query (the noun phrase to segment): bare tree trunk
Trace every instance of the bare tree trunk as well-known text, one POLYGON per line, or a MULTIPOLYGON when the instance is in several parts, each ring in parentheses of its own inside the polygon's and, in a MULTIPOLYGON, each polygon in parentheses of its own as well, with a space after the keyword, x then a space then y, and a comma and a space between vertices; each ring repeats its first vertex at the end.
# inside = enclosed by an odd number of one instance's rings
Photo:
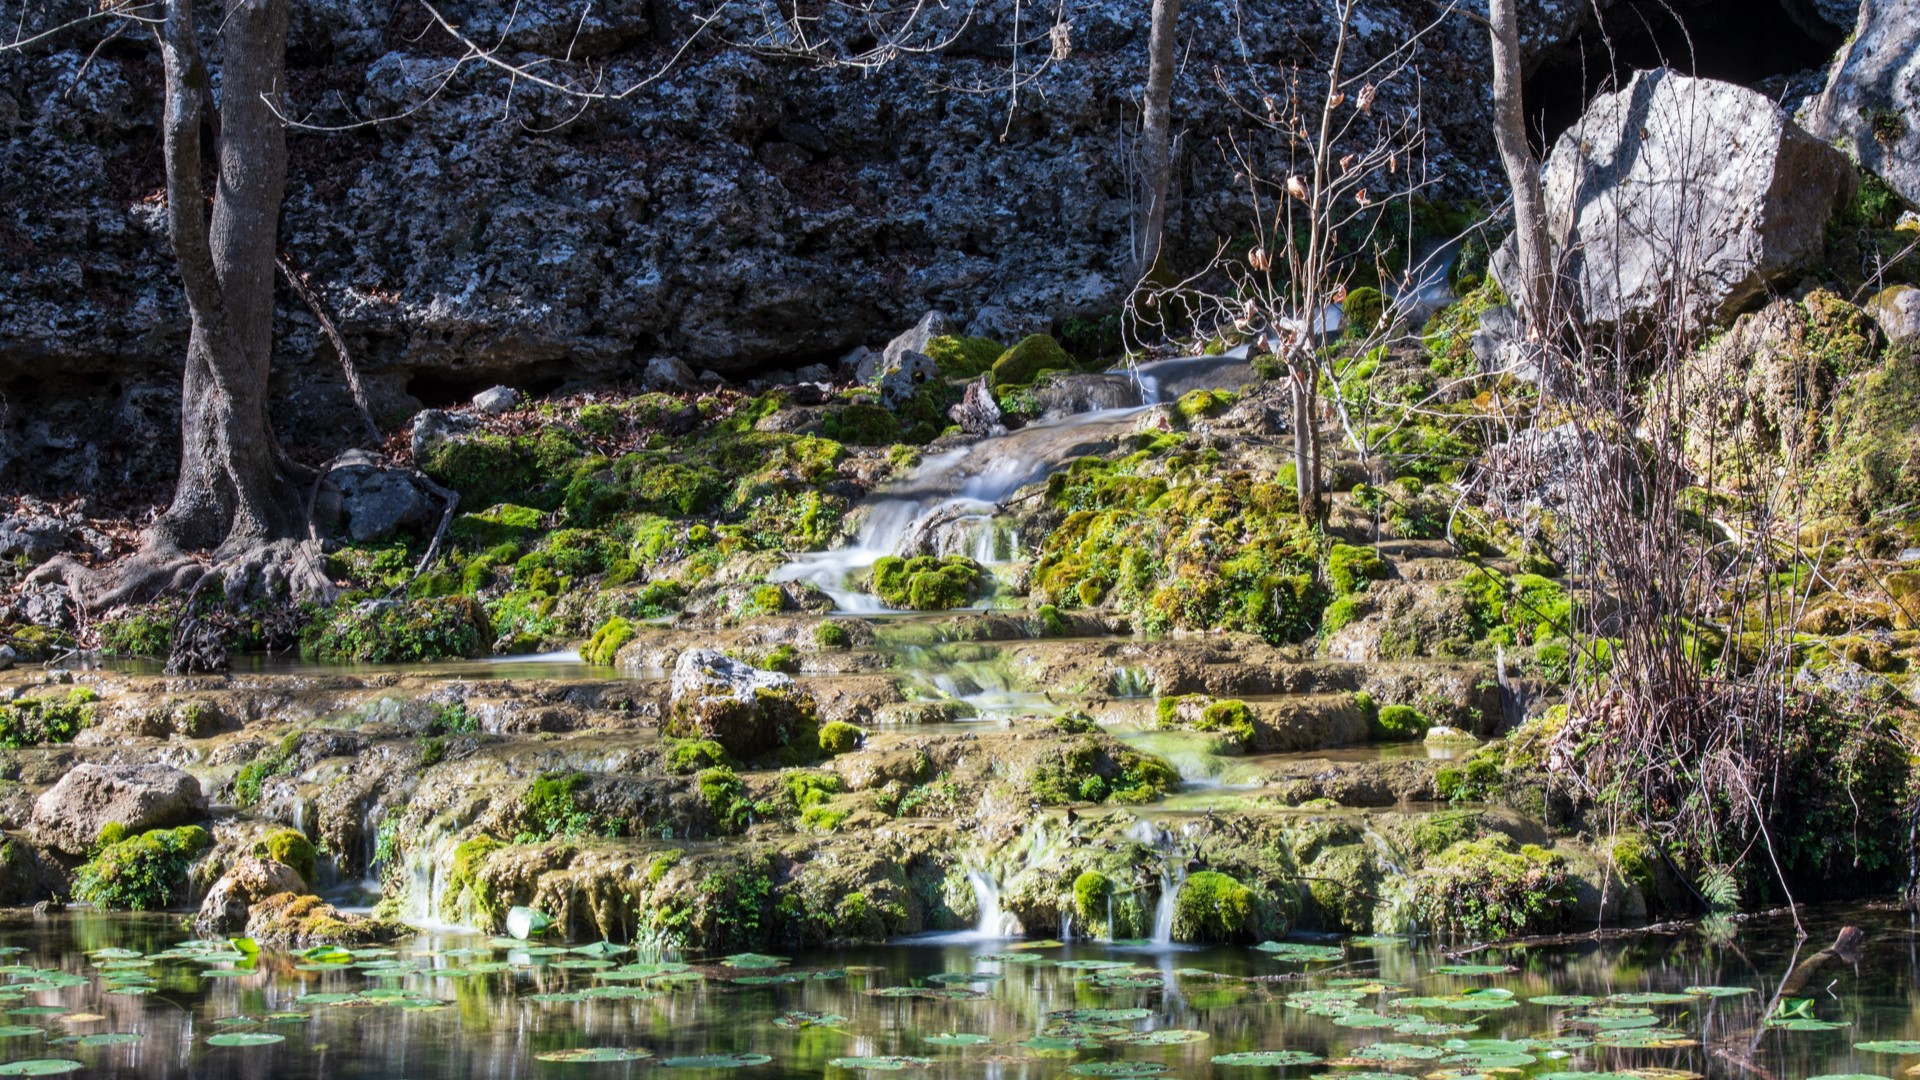
POLYGON ((1539 164, 1528 143, 1522 95, 1523 72, 1515 0, 1490 0, 1489 19, 1492 46, 1496 143, 1513 192, 1515 236, 1520 278, 1513 299, 1533 328, 1541 331, 1553 298, 1552 259, 1539 164))
POLYGON ((194 30, 192 0, 169 0, 162 33, 166 94, 164 136, 169 238, 175 253, 192 323, 183 387, 181 468, 173 502, 149 532, 149 546, 180 549, 216 548, 226 557, 272 541, 299 537, 302 518, 297 481, 288 475, 267 412, 277 234, 287 163, 284 128, 268 101, 283 92, 288 0, 232 0, 223 15, 218 184, 209 223, 203 186, 202 103, 207 99, 208 75, 194 30))
POLYGON ((1140 230, 1137 269, 1142 276, 1151 271, 1159 258, 1165 222, 1172 164, 1171 127, 1171 97, 1175 65, 1177 19, 1182 0, 1153 0, 1148 71, 1142 135, 1142 154, 1148 200, 1140 230))

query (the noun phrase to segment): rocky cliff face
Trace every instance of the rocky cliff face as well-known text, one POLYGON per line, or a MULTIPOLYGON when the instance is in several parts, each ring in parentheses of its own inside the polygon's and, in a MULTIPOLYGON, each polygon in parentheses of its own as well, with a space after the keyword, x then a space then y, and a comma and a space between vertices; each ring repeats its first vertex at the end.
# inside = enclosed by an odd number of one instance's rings
MULTIPOLYGON (((923 15, 892 62, 869 68, 799 57, 789 26, 746 4, 727 4, 664 76, 627 96, 582 107, 472 62, 415 0, 298 3, 290 48, 290 109, 309 124, 348 131, 297 131, 282 238, 332 305, 386 421, 503 381, 538 391, 577 381, 632 381, 656 355, 731 374, 829 361, 940 308, 1001 339, 1111 312, 1126 286, 1136 181, 1133 148, 1148 40, 1144 10, 1115 0, 1074 0, 1048 12, 994 0, 923 15)), ((58 36, 36 51, 0 57, 0 383, 10 404, 0 442, 0 479, 53 492, 167 482, 185 319, 161 228, 157 57, 143 35, 126 33, 89 58, 99 32, 58 36)), ((1244 230, 1247 210, 1219 140, 1245 127, 1240 109, 1317 67, 1332 30, 1326 5, 1191 0, 1181 17, 1184 62, 1174 101, 1182 140, 1170 232, 1190 261, 1244 230)), ((618 92, 658 72, 710 8, 689 0, 581 5, 470 0, 444 9, 462 31, 519 59, 571 57, 544 70, 618 92)), ((1485 126, 1485 30, 1453 16, 1421 46, 1421 96, 1429 131, 1424 164, 1452 198, 1500 199, 1485 126)), ((284 289, 275 387, 284 439, 333 448, 352 428, 336 358, 306 311, 284 289)), ((1436 14, 1423 0, 1382 0, 1360 19, 1353 69, 1413 35, 1436 14)), ((808 27, 829 54, 874 48, 872 32, 837 8, 808 27)), ((1537 0, 1528 16, 1537 51, 1571 34, 1585 4, 1537 0)), ((1408 104, 1411 82, 1382 96, 1408 104)))

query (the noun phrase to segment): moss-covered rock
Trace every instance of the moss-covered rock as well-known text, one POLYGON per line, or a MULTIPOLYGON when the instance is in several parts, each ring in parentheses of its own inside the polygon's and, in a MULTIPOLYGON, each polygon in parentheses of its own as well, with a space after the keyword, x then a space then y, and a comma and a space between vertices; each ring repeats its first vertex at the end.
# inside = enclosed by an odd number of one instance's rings
POLYGON ((1388 567, 1375 548, 1354 546, 1336 543, 1330 549, 1327 561, 1328 580, 1337 594, 1344 596, 1363 589, 1371 581, 1385 579, 1388 567))
POLYGON ((995 388, 1018 385, 1029 385, 1043 372, 1053 370, 1071 370, 1077 367, 1073 358, 1051 335, 1034 334, 1028 336, 996 358, 991 367, 992 383, 995 388))
POLYGON ((198 826, 184 826, 171 829, 158 829, 103 844, 95 854, 74 872, 73 897, 103 909, 140 911, 159 910, 180 902, 185 896, 188 866, 213 843, 206 830, 198 826))
POLYGON ((925 353, 935 361, 944 377, 951 379, 972 379, 992 369, 995 363, 1007 350, 1000 343, 984 338, 943 335, 929 339, 925 353))
POLYGON ((483 656, 489 653, 493 635, 485 609, 471 597, 456 596, 406 601, 371 600, 341 605, 315 622, 303 638, 303 652, 313 659, 355 662, 412 662, 483 656))
POLYGON ((634 639, 638 634, 630 620, 616 616, 602 625, 582 650, 582 656, 589 664, 610 665, 615 663, 619 650, 634 639))
POLYGON ((1553 931, 1564 926, 1571 913, 1573 892, 1564 858, 1535 844, 1520 844, 1505 834, 1496 833, 1477 840, 1459 841, 1442 852, 1416 873, 1414 896, 1421 924, 1434 932, 1455 937, 1493 939, 1553 931))
POLYGON ((975 599, 985 579, 979 564, 963 556, 918 556, 908 559, 886 555, 874 563, 869 580, 872 593, 890 606, 900 609, 930 611, 963 607, 975 599))
POLYGON ((1226 874, 1213 871, 1200 871, 1190 876, 1179 888, 1174 900, 1173 936, 1179 941, 1196 942, 1233 942, 1249 937, 1248 925, 1254 913, 1255 897, 1253 891, 1226 874))
POLYGON ((280 829, 271 833, 256 845, 255 854, 280 863, 292 869, 302 880, 310 885, 316 882, 315 871, 317 852, 315 847, 305 834, 293 829, 280 829))

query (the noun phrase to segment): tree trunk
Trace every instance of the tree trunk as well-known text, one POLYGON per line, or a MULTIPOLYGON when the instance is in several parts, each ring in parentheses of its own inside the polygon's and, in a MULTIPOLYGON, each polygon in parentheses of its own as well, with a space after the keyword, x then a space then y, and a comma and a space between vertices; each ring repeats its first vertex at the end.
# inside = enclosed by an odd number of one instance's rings
POLYGON ((1522 95, 1523 72, 1515 0, 1491 0, 1489 14, 1492 47, 1496 142, 1513 194, 1516 247, 1519 277, 1512 299, 1533 329, 1544 332, 1554 296, 1553 266, 1539 164, 1528 143, 1522 95))
POLYGON ((1143 276, 1152 270, 1159 257, 1165 222, 1172 164, 1171 127, 1171 95, 1176 63, 1176 29, 1181 0, 1154 0, 1152 9, 1148 71, 1142 135, 1142 157, 1148 200, 1140 231, 1137 270, 1143 276))
POLYGON ((225 558, 275 540, 298 538, 305 523, 298 485, 284 463, 267 412, 278 219, 285 186, 287 160, 283 125, 268 102, 283 92, 288 0, 231 0, 221 20, 222 53, 218 182, 209 223, 202 183, 202 109, 210 83, 193 26, 192 0, 169 0, 161 34, 165 71, 164 138, 169 237, 175 253, 192 323, 183 381, 181 467, 173 502, 148 533, 150 547, 217 550, 225 558))

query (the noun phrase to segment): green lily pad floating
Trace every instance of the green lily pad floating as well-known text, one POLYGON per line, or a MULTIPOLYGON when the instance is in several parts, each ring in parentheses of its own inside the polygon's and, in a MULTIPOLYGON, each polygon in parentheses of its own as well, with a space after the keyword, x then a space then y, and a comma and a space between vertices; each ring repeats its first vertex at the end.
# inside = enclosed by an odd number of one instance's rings
POLYGON ((1094 1008, 1057 1011, 1048 1014, 1049 1019, 1098 1024, 1129 1023, 1149 1019, 1152 1015, 1151 1011, 1143 1008, 1102 1009, 1094 1008))
POLYGON ((1648 992, 1633 992, 1611 995, 1607 1000, 1613 1003, 1628 1005, 1655 1005, 1692 1003, 1693 995, 1682 993, 1648 992))
POLYGON ((998 973, 976 972, 947 972, 928 976, 926 981, 943 985, 960 985, 1001 981, 1004 976, 998 973))
POLYGON ((792 1011, 775 1018, 772 1022, 775 1026, 785 1029, 803 1029, 811 1027, 830 1027, 844 1024, 848 1018, 839 1015, 819 1012, 792 1011))
POLYGON ((939 1035, 927 1036, 924 1041, 930 1044, 945 1046, 975 1046, 989 1044, 992 1040, 989 1036, 973 1033, 944 1033, 939 1035))
POLYGON ((980 962, 1001 963, 1001 964, 1050 965, 1054 963, 1051 959, 1030 953, 1020 952, 994 953, 978 955, 975 959, 980 962))
POLYGON ((1506 1053, 1490 1052, 1473 1052, 1452 1054, 1440 1059, 1444 1065, 1469 1066, 1476 1070, 1485 1070, 1519 1068, 1535 1064, 1538 1060, 1534 1055, 1518 1051, 1506 1053))
POLYGON ((1620 1049, 1665 1049, 1698 1045, 1699 1038, 1680 1031, 1664 1029, 1654 1030, 1642 1029, 1604 1032, 1593 1041, 1596 1046, 1620 1049))
POLYGON ((70 1011, 66 1008, 61 1006, 24 1006, 8 1010, 8 1014, 12 1015, 33 1016, 48 1016, 61 1015, 70 1011))
POLYGON ((1754 988, 1744 987, 1720 986, 1691 986, 1684 988, 1686 993, 1691 995, 1713 997, 1727 997, 1747 995, 1755 992, 1754 988))
POLYGON ((137 1033, 98 1033, 79 1037, 78 1045, 89 1047, 96 1047, 129 1044, 140 1041, 144 1036, 137 1033))
POLYGON ((663 1066, 673 1068, 693 1068, 728 1069, 750 1067, 768 1064, 773 1060, 769 1055, 750 1053, 735 1053, 670 1058, 660 1061, 663 1066))
POLYGON ((578 992, 546 992, 525 995, 522 1000, 542 1004, 569 1004, 582 1002, 588 1000, 578 992))
POLYGON ((1560 1071, 1540 1074, 1534 1080, 1638 1080, 1638 1078, 1626 1073, 1612 1072, 1596 1072, 1560 1071))
POLYGON ((1130 963, 1122 961, 1111 961, 1084 959, 1063 961, 1059 962, 1057 966, 1066 970, 1078 970, 1093 971, 1125 969, 1135 966, 1130 963))
POLYGON ((1069 1051, 1098 1048, 1106 1044, 1100 1039, 1086 1036, 1042 1035, 1023 1040, 1018 1045, 1024 1048, 1039 1051, 1069 1051))
POLYGON ((252 1047, 269 1045, 284 1042, 285 1036, 274 1033, 224 1033, 208 1037, 206 1041, 209 1045, 223 1047, 252 1047))
POLYGON ((1906 1040, 1895 1040, 1893 1041, 1873 1041, 1856 1043, 1854 1048, 1863 1052, 1899 1055, 1920 1055, 1920 1041, 1906 1040))
POLYGON ((1541 1006, 1571 1008, 1582 1008, 1596 1004, 1598 999, 1594 997, 1582 995, 1544 995, 1528 998, 1529 1003, 1541 1006))
POLYGON ((1219 1065, 1261 1067, 1291 1067, 1318 1063, 1324 1059, 1316 1055, 1302 1051, 1287 1050, 1242 1052, 1217 1055, 1211 1059, 1213 1064, 1219 1065))
POLYGON ((1360 1070, 1362 1071, 1347 1071, 1336 1073, 1324 1073, 1315 1075, 1311 1080, 1411 1080, 1405 1074, 1390 1072, 1360 1070))
POLYGON ((1118 1078, 1135 1078, 1161 1076, 1171 1071, 1167 1064, 1156 1062, 1108 1061, 1104 1062, 1083 1062, 1071 1066, 1066 1070, 1070 1075, 1118 1078))
POLYGON ((0 1077, 48 1076, 66 1074, 79 1071, 85 1067, 81 1062, 64 1059, 34 1059, 0 1065, 0 1077))
POLYGON ((1788 1018, 1786 1019, 1770 1019, 1766 1022, 1768 1027, 1780 1030, 1803 1032, 1824 1031, 1832 1031, 1847 1027, 1847 1023, 1804 1018, 1788 1018))
POLYGON ((791 963, 790 958, 752 953, 743 953, 726 957, 722 962, 724 966, 745 970, 765 970, 781 967, 791 963))
POLYGON ((1440 1022, 1421 1020, 1414 1020, 1395 1024, 1392 1029, 1396 1034, 1429 1037, 1447 1036, 1472 1033, 1480 1030, 1477 1024, 1453 1022, 1440 1022))
POLYGON ((506 921, 506 929, 512 938, 523 941, 547 932, 553 925, 552 919, 543 913, 525 906, 516 906, 510 909, 506 921))
POLYGON ((1352 1057, 1364 1060, 1390 1060, 1421 1061, 1438 1059, 1445 1053, 1440 1048, 1419 1044, 1395 1043, 1376 1043, 1354 1050, 1352 1057))
POLYGON ((1830 1074, 1810 1078, 1810 1080, 1892 1080, 1890 1078, 1873 1074, 1830 1074))
POLYGON ((934 1063, 931 1059, 907 1056, 878 1056, 874 1057, 843 1057, 831 1059, 828 1063, 830 1067, 855 1070, 882 1071, 900 1071, 930 1067, 934 1063))
POLYGON ((609 958, 621 956, 633 951, 631 946, 617 944, 604 940, 583 946, 575 947, 569 951, 579 955, 595 958, 609 958))
POLYGON ((1189 1029, 1160 1029, 1150 1031, 1128 1033, 1112 1037, 1110 1041, 1117 1045, 1150 1046, 1161 1046, 1182 1045, 1204 1041, 1210 1037, 1207 1032, 1189 1029))
POLYGON ((1267 954, 1276 960, 1300 962, 1327 962, 1341 959, 1344 954, 1340 947, 1311 945, 1292 942, 1274 942, 1268 941, 1255 946, 1256 950, 1267 954))
POLYGON ((1515 970, 1507 965, 1481 964, 1454 964, 1435 967, 1432 971, 1436 974, 1460 976, 1483 976, 1507 973, 1515 970))
POLYGON ((0 1026, 0 1039, 28 1037, 45 1033, 45 1029, 36 1026, 20 1025, 0 1026))
POLYGON ((543 1052, 535 1055, 537 1060, 553 1063, 582 1064, 624 1062, 644 1060, 653 1056, 650 1051, 638 1048, 608 1047, 595 1047, 543 1052))

